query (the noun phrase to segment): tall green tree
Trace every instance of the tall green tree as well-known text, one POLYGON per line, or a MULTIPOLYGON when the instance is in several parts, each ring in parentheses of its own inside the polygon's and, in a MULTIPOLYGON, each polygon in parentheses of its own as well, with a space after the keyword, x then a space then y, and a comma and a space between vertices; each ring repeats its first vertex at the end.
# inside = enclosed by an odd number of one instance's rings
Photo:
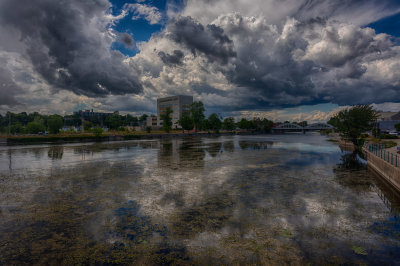
POLYGON ((185 112, 184 112, 179 120, 178 119, 178 124, 182 127, 183 131, 186 130, 192 130, 194 126, 194 122, 192 118, 189 113, 185 112))
POLYGON ((336 116, 334 116, 332 117, 326 122, 336 128, 338 124, 339 120, 338 122, 338 117, 336 116))
POLYGON ((234 130, 236 127, 235 121, 233 117, 228 117, 226 118, 225 118, 222 124, 222 128, 226 130, 234 130))
POLYGON ((255 129, 255 126, 252 120, 247 120, 246 118, 242 118, 237 124, 237 126, 241 129, 255 129))
POLYGON ((45 129, 44 125, 38 122, 32 121, 33 122, 29 122, 26 127, 26 132, 30 134, 36 134, 40 132, 43 132, 45 129))
POLYGON ((169 107, 168 107, 163 114, 162 113, 160 117, 162 121, 163 119, 163 130, 168 133, 169 133, 172 127, 172 120, 171 115, 173 112, 171 108, 169 107))
POLYGON ((116 113, 115 113, 110 116, 108 116, 105 120, 105 125, 111 129, 117 130, 121 125, 122 127, 122 120, 120 115, 116 113))
POLYGON ((352 142, 355 146, 356 150, 360 150, 358 138, 363 132, 373 129, 373 122, 375 122, 378 116, 377 111, 373 109, 372 105, 357 105, 341 111, 333 117, 334 125, 339 133, 346 139, 352 142))
POLYGON ((59 115, 50 115, 47 120, 47 124, 49 131, 52 134, 56 134, 60 132, 58 131, 62 128, 63 124, 63 118, 59 115))
POLYGON ((221 128, 222 124, 220 117, 215 113, 212 113, 208 118, 209 126, 211 127, 208 129, 213 129, 217 134, 221 128))
POLYGON ((142 114, 144 115, 140 116, 139 121, 142 122, 146 121, 146 120, 148 116, 147 114, 142 114))
POLYGON ((203 103, 200 101, 196 102, 194 102, 191 104, 191 108, 190 110, 192 118, 194 122, 195 133, 196 132, 197 132, 202 121, 203 120, 205 119, 205 114, 204 116, 205 109, 203 103))
POLYGON ((400 123, 396 123, 398 124, 395 124, 395 128, 397 132, 400 132, 400 123))

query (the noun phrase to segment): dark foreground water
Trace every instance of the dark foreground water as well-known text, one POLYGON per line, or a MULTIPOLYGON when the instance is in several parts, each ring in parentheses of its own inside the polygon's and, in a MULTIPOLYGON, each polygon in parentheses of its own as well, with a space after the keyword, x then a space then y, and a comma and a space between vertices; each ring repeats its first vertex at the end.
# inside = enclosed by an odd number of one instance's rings
POLYGON ((98 264, 103 265, 126 264, 277 264, 351 264, 400 265, 400 227, 397 209, 399 200, 395 194, 361 164, 355 164, 333 143, 318 135, 289 135, 243 136, 86 144, 0 147, 0 265, 43 264, 98 264))

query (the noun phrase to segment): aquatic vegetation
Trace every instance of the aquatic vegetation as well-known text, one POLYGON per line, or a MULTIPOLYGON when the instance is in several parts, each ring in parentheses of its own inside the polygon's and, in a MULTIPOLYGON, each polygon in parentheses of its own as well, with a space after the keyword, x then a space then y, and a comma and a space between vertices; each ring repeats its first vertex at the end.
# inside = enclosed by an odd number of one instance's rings
POLYGON ((368 255, 368 254, 365 248, 364 248, 360 246, 352 246, 353 251, 357 254, 362 255, 368 255))
POLYGON ((106 143, 27 147, 23 146, 0 149, 0 265, 26 264, 89 265, 169 265, 274 265, 291 264, 295 265, 358 264, 366 263, 387 264, 400 259, 399 220, 394 218, 392 211, 399 205, 395 197, 386 190, 363 165, 350 160, 351 155, 342 154, 336 144, 326 141, 325 136, 245 136, 210 138, 194 138, 106 143))

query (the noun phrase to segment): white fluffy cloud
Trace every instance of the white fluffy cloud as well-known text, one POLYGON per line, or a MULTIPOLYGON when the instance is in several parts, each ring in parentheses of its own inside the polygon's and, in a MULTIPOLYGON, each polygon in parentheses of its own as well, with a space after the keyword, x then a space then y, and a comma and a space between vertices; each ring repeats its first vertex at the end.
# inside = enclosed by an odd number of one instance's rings
MULTIPOLYGON (((4 106, 23 104, 38 107, 57 110, 60 105, 68 111, 77 104, 82 103, 100 110, 120 110, 136 112, 154 110, 155 98, 175 94, 190 94, 205 102, 209 110, 231 112, 242 115, 258 110, 265 111, 299 105, 308 105, 331 102, 341 105, 368 103, 400 102, 400 47, 393 43, 391 35, 379 34, 365 25, 400 11, 400 6, 396 1, 354 0, 325 0, 321 1, 297 0, 213 0, 188 0, 182 9, 170 3, 165 16, 155 7, 142 3, 126 4, 118 17, 109 14, 109 3, 104 0, 86 4, 72 2, 67 6, 72 10, 75 4, 82 7, 75 17, 79 23, 70 24, 68 14, 76 14, 62 11, 59 15, 60 34, 52 35, 53 29, 51 21, 33 20, 28 24, 9 15, 3 16, 0 31, 6 39, 0 40, 2 67, 8 78, 0 76, 10 86, 0 93, 9 97, 0 104, 4 106), (161 33, 154 34, 149 41, 136 44, 140 52, 130 58, 109 50, 112 42, 120 40, 129 48, 134 45, 132 37, 112 31, 112 25, 129 13, 133 15, 133 19, 144 18, 151 24, 166 23, 161 33), (21 67, 11 67, 10 57, 19 60, 21 67), (28 31, 30 24, 36 27, 32 32, 28 31), (34 93, 34 97, 27 97, 27 92, 34 93)), ((308 114, 299 114, 299 120, 322 120, 328 113, 318 111, 308 114)), ((53 10, 58 4, 48 0, 40 0, 40 6, 49 11, 53 10)), ((27 10, 19 8, 17 13, 25 14, 27 10)), ((7 5, 12 6, 13 1, 4 1, 7 5)))
POLYGON ((271 24, 264 15, 246 17, 237 12, 219 15, 209 24, 203 24, 191 17, 178 17, 171 21, 164 31, 141 46, 140 53, 131 59, 131 65, 140 66, 149 88, 155 88, 162 95, 180 93, 193 94, 197 99, 204 100, 209 106, 216 105, 228 110, 273 108, 285 106, 331 102, 343 105, 349 104, 400 101, 400 71, 399 67, 400 57, 399 48, 392 43, 391 37, 385 34, 376 34, 373 29, 328 19, 315 18, 303 21, 293 18, 282 18, 281 23, 271 24), (171 56, 178 51, 181 56, 178 64, 166 64, 164 57, 160 59, 160 55, 171 56))
POLYGON ((162 19, 162 15, 160 11, 155 7, 144 4, 139 4, 135 3, 137 4, 126 4, 124 5, 124 9, 133 13, 132 20, 136 20, 140 18, 146 19, 150 24, 158 24, 160 23, 162 19))

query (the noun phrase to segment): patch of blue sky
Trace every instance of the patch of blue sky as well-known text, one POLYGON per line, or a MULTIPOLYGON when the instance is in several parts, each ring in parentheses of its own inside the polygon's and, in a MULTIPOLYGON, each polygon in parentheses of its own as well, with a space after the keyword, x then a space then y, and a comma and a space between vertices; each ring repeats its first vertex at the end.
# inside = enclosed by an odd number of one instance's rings
MULTIPOLYGON (((130 34, 134 39, 135 43, 148 41, 154 33, 160 32, 163 29, 164 25, 160 24, 150 24, 145 18, 140 18, 132 19, 133 14, 131 12, 123 18, 117 21, 113 29, 118 32, 130 34)), ((135 3, 148 5, 156 7, 163 15, 165 18, 166 2, 168 0, 159 0, 137 1, 115 0, 111 0, 112 7, 111 11, 113 15, 120 15, 125 4, 135 3)), ((137 47, 131 48, 127 48, 123 43, 115 42, 111 47, 112 50, 118 50, 125 55, 134 56, 138 51, 137 47)))
POLYGON ((373 28, 376 32, 377 33, 385 33, 393 36, 396 37, 395 41, 399 46, 400 44, 400 12, 396 14, 379 20, 368 25, 366 26, 373 28))

